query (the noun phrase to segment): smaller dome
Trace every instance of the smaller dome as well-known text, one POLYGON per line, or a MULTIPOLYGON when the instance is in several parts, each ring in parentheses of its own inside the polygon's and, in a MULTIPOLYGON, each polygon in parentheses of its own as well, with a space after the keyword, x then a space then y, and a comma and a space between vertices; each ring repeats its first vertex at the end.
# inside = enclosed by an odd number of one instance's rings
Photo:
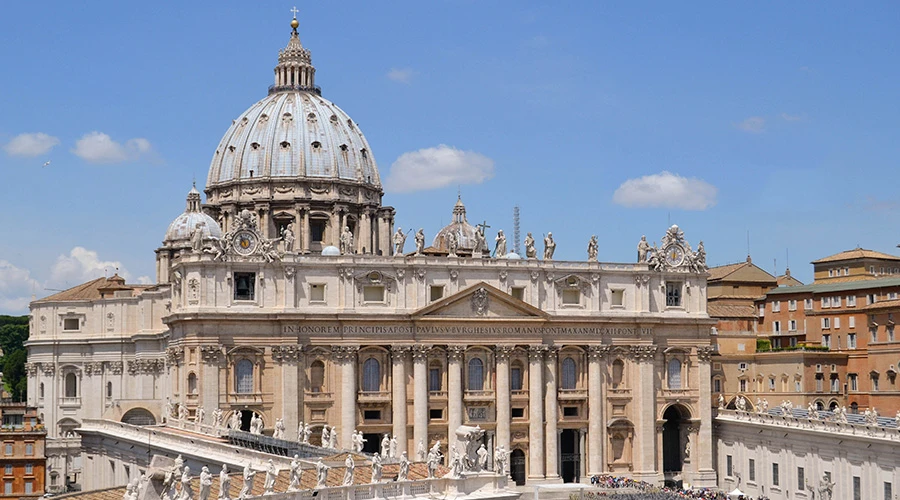
POLYGON ((185 212, 178 216, 169 226, 165 235, 164 242, 172 242, 190 239, 194 229, 200 225, 204 238, 222 238, 222 231, 218 223, 211 217, 200 210, 200 194, 195 185, 188 194, 185 212))
POLYGON ((469 224, 466 217, 466 208, 459 197, 452 212, 452 222, 440 230, 435 237, 432 244, 434 248, 446 251, 449 251, 449 241, 451 232, 458 239, 458 248, 472 250, 475 246, 475 236, 476 228, 469 224))
POLYGON ((507 253, 504 257, 501 258, 504 258, 508 260, 517 260, 521 259, 521 256, 514 252, 509 252, 511 253, 507 253))
POLYGON ((341 256, 340 251, 337 247, 329 245, 323 248, 321 254, 323 256, 341 256))

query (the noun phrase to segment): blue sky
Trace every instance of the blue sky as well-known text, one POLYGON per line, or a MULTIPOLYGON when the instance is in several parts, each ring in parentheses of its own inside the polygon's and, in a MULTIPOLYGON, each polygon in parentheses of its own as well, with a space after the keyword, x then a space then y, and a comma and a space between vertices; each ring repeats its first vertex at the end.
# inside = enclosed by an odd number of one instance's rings
MULTIPOLYGON (((460 176, 457 182, 436 188, 404 182, 405 192, 388 192, 384 202, 397 208, 397 225, 424 228, 430 238, 448 220, 460 184, 471 221, 481 220, 512 235, 512 206, 521 205, 523 232, 554 232, 560 259, 585 259, 588 237, 599 235, 601 261, 632 261, 641 234, 658 241, 670 221, 680 225, 692 245, 703 239, 712 266, 745 259, 748 231, 753 260, 771 272, 783 272, 788 250, 793 275, 811 281, 811 260, 856 246, 895 252, 898 205, 895 189, 899 103, 897 97, 900 2, 870 2, 862 9, 840 2, 726 2, 351 1, 298 3, 301 41, 312 53, 323 94, 350 114, 367 135, 384 181, 414 158, 460 176)), ((288 41, 291 2, 144 2, 9 2, 0 21, 0 160, 4 239, 0 239, 0 312, 22 313, 32 293, 40 297, 120 267, 131 281, 154 276, 154 254, 170 221, 181 212, 194 175, 202 186, 215 147, 233 119, 267 93, 278 51, 288 41)))

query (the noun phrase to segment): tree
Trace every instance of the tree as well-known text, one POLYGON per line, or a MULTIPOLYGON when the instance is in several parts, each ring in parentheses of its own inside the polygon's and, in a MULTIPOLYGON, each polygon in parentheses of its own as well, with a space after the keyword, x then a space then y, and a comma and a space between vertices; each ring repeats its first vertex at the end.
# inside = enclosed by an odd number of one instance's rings
POLYGON ((14 401, 24 401, 27 393, 27 378, 24 366, 28 355, 24 349, 18 349, 3 357, 3 376, 4 388, 10 395, 14 401))

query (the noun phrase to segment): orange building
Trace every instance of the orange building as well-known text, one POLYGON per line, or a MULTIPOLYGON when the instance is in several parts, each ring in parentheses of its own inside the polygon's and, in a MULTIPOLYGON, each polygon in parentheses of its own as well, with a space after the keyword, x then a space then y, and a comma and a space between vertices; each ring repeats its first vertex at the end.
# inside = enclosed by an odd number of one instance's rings
POLYGON ((39 419, 35 408, 26 407, 26 403, 4 400, 0 402, 0 416, 2 420, 0 435, 2 450, 0 454, 0 473, 2 473, 2 489, 0 489, 0 498, 40 498, 44 493, 46 459, 44 451, 46 431, 39 419))

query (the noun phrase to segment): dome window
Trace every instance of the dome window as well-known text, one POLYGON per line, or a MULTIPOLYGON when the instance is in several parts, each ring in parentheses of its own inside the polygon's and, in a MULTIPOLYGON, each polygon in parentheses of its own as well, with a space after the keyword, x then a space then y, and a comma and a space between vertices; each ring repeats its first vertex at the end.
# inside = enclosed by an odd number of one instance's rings
POLYGON ((315 113, 309 113, 307 116, 308 121, 315 122, 317 119, 315 113))
POLYGON ((259 118, 259 122, 263 123, 267 121, 268 119, 268 115, 264 113, 265 114, 261 114, 259 118))
POLYGON ((353 125, 352 120, 348 119, 347 122, 348 127, 352 129, 353 129, 353 125))
POLYGON ((228 145, 228 150, 233 153, 235 150, 235 146, 231 145, 229 147, 228 145))
POLYGON ((313 150, 320 150, 321 148, 321 143, 318 141, 314 141, 311 145, 313 150))
POLYGON ((348 150, 348 146, 346 144, 342 144, 341 146, 340 144, 340 148, 342 152, 347 152, 348 150))
POLYGON ((338 121, 338 117, 334 114, 330 116, 330 121, 336 123, 338 121))
POLYGON ((286 150, 290 148, 290 143, 287 141, 283 141, 279 144, 281 145, 282 149, 286 150))
POLYGON ((287 112, 282 115, 282 118, 284 122, 288 122, 292 121, 292 114, 288 112, 287 112))
POLYGON ((361 149, 360 152, 363 158, 368 158, 368 154, 366 149, 361 149))
POLYGON ((251 147, 253 150, 257 150, 260 148, 260 144, 256 142, 252 142, 254 143, 251 143, 251 147))

